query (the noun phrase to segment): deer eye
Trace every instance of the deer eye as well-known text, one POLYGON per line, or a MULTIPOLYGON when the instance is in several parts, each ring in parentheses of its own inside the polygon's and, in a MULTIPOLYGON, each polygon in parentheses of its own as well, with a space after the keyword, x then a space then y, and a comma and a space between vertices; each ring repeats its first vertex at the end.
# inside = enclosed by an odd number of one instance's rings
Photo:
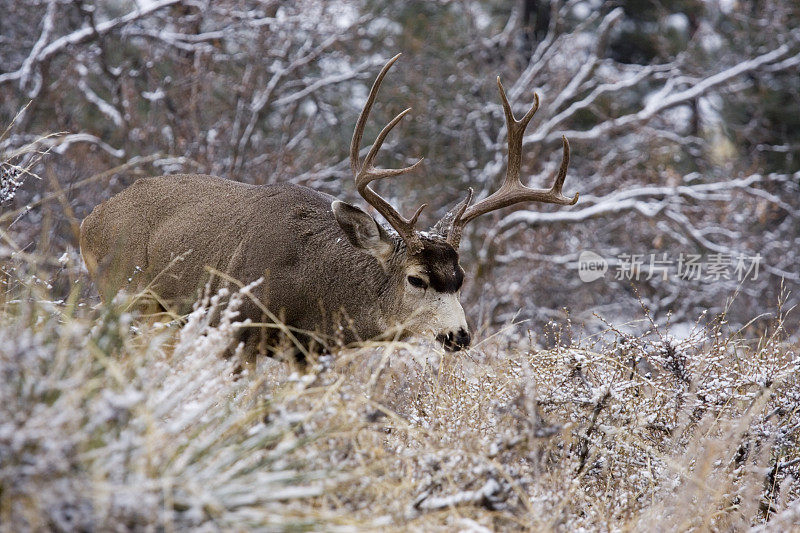
POLYGON ((422 279, 418 277, 414 276, 408 276, 407 280, 412 286, 423 289, 427 289, 428 285, 429 284, 422 279))

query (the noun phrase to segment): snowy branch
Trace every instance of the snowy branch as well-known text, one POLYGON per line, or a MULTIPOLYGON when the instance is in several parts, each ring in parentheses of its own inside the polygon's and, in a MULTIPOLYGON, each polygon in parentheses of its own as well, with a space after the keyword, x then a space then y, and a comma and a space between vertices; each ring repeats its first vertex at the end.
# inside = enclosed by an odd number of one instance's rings
POLYGON ((686 198, 702 201, 730 201, 730 191, 739 190, 759 197, 775 201, 776 205, 786 208, 793 217, 800 218, 800 213, 772 195, 763 196, 765 192, 752 186, 756 184, 783 182, 800 179, 800 172, 790 175, 770 174, 766 175, 758 174, 726 181, 672 187, 662 186, 643 186, 613 193, 607 196, 597 198, 589 195, 583 195, 578 205, 591 204, 579 209, 550 212, 537 212, 526 210, 516 211, 502 218, 495 227, 493 234, 500 234, 519 224, 523 224, 528 226, 558 223, 577 223, 591 219, 635 210, 647 216, 652 216, 663 209, 662 202, 686 198))
MULTIPOLYGON (((39 55, 49 39, 53 31, 56 7, 56 0, 51 0, 48 4, 46 13, 43 22, 43 28, 39 38, 34 45, 29 56, 25 60, 19 70, 20 84, 23 89, 27 87, 33 69, 35 58, 39 55)), ((27 92, 28 96, 32 98, 39 93, 41 80, 37 78, 38 82, 36 87, 27 92)), ((0 75, 0 84, 2 80, 3 75, 0 75)))
POLYGON ((77 133, 57 137, 53 137, 41 139, 38 144, 47 148, 52 148, 52 152, 62 154, 74 144, 79 143, 86 143, 94 145, 98 147, 113 157, 121 159, 125 157, 125 149, 116 149, 95 136, 87 133, 77 133))
MULTIPOLYGON (((689 88, 673 93, 669 83, 657 91, 657 96, 651 97, 645 107, 638 112, 625 115, 603 122, 587 130, 569 130, 561 132, 553 132, 543 129, 525 137, 525 144, 545 142, 557 142, 563 134, 571 140, 595 140, 607 137, 614 132, 634 127, 646 123, 663 111, 688 102, 727 82, 741 75, 758 69, 781 59, 790 51, 790 47, 784 44, 769 52, 755 58, 743 61, 725 70, 701 80, 689 88)), ((568 118, 564 116, 562 120, 568 118)))
MULTIPOLYGON (((0 83, 4 83, 17 80, 24 81, 24 76, 31 70, 33 66, 49 59, 55 55, 65 51, 69 47, 87 42, 99 35, 104 35, 116 29, 146 17, 155 12, 167 7, 182 3, 184 0, 161 0, 147 4, 144 8, 139 8, 123 16, 98 24, 94 27, 85 27, 57 39, 46 46, 40 45, 41 38, 34 47, 21 68, 16 71, 0 74, 0 83)), ((49 37, 50 29, 46 36, 43 30, 43 38, 49 37)), ((55 5, 54 1, 49 5, 55 5)))
POLYGON ((100 112, 114 122, 117 127, 121 127, 125 124, 123 118, 119 111, 112 105, 100 97, 88 84, 84 76, 78 81, 78 86, 87 100, 96 106, 100 112))
POLYGON ((414 504, 414 507, 421 510, 430 511, 439 510, 460 505, 469 504, 480 504, 485 501, 489 500, 501 490, 500 484, 493 478, 489 478, 483 486, 476 490, 468 491, 464 491, 448 496, 441 496, 435 497, 425 493, 418 497, 414 504))

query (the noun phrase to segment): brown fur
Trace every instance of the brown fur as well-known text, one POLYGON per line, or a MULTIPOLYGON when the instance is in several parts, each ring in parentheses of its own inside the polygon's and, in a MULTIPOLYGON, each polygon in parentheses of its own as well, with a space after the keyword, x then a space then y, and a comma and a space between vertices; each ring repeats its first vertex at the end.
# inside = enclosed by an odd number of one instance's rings
MULTIPOLYGON (((96 207, 81 225, 80 252, 105 301, 122 289, 134 295, 149 287, 163 306, 183 315, 197 298, 199 289, 209 280, 208 266, 246 284, 264 276, 265 280, 254 293, 276 315, 295 328, 317 332, 328 338, 338 335, 343 322, 342 341, 347 342, 379 336, 396 312, 396 300, 406 272, 396 266, 404 261, 403 244, 392 235, 395 247, 388 264, 384 266, 372 255, 351 245, 331 211, 332 197, 298 185, 255 186, 204 175, 177 175, 140 179, 130 187, 96 207)), ((260 323, 264 318, 258 306, 248 301, 241 311, 243 317, 260 323)), ((213 276, 212 291, 227 283, 213 276)))

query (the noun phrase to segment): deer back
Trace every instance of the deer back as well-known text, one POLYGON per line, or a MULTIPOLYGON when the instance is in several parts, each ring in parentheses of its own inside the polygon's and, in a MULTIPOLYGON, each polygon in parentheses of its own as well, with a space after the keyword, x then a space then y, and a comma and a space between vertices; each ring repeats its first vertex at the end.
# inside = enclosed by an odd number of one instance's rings
MULTIPOLYGON (((156 295, 161 303, 180 313, 186 312, 197 297, 198 291, 211 279, 211 289, 216 290, 228 282, 209 273, 214 269, 244 284, 263 277, 265 281, 254 292, 269 310, 297 328, 330 332, 344 316, 358 326, 352 336, 368 338, 380 334, 393 307, 391 260, 386 266, 350 245, 345 234, 335 220, 331 207, 334 197, 301 186, 291 185, 255 186, 204 175, 177 175, 140 179, 127 189, 97 207, 81 226, 81 246, 86 262, 104 297, 108 298, 122 288, 133 294, 145 290, 156 295)), ((246 301, 241 313, 257 322, 264 318, 258 305, 246 301)))

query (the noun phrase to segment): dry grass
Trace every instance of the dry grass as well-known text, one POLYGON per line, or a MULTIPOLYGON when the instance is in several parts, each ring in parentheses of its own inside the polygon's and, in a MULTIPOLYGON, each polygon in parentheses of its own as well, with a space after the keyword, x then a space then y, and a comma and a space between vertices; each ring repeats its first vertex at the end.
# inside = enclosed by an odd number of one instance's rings
POLYGON ((221 358, 237 326, 232 310, 213 328, 202 310, 193 313, 182 331, 137 323, 122 302, 89 310, 75 289, 67 302, 50 302, 45 282, 28 273, 24 262, 3 269, 14 278, 0 308, 0 527, 3 531, 186 529, 352 530, 381 529, 431 531, 540 530, 785 530, 800 527, 800 411, 797 347, 785 344, 780 312, 771 330, 752 342, 726 329, 723 316, 684 339, 672 339, 656 327, 637 337, 610 326, 602 335, 582 338, 567 325, 547 332, 548 350, 500 334, 465 353, 448 354, 429 344, 384 343, 343 350, 316 363, 305 375, 286 363, 265 359, 243 374, 234 374, 235 362, 221 358))

